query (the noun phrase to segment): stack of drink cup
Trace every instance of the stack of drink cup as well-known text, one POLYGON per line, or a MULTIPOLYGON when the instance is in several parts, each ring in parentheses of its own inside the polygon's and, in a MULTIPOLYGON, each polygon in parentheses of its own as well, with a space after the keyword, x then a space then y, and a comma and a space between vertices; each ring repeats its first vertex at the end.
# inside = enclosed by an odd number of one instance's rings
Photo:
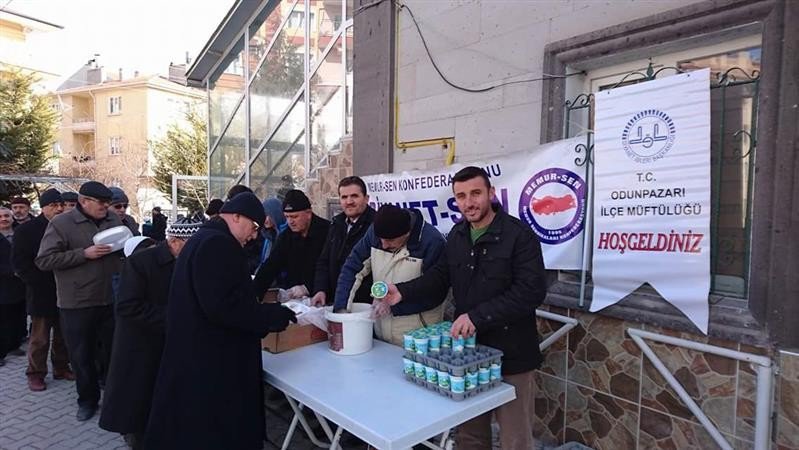
POLYGON ((402 337, 405 353, 403 361, 406 378, 456 400, 461 400, 496 385, 501 381, 501 351, 477 344, 476 335, 465 337, 451 337, 451 322, 442 322, 408 332, 402 337))

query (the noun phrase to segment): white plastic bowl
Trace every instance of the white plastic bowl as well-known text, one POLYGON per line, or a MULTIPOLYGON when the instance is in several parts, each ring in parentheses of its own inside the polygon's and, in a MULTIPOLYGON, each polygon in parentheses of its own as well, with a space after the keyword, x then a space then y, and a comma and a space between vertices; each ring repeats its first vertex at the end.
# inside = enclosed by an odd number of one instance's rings
POLYGON ((122 225, 101 231, 92 238, 95 245, 110 245, 113 252, 123 249, 126 241, 132 237, 133 237, 132 233, 128 227, 122 225))

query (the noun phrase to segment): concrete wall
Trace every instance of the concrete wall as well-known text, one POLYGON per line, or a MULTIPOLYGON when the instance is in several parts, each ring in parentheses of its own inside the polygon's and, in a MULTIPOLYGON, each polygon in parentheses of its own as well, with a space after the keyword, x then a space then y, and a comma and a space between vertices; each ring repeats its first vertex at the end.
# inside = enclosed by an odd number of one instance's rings
MULTIPOLYGON (((549 43, 695 3, 695 0, 533 1, 494 0, 490 1, 406 0, 417 19, 433 56, 444 74, 455 84, 477 89, 503 82, 542 77, 544 47, 549 43)), ((456 90, 441 80, 429 60, 408 12, 402 10, 399 20, 398 65, 397 88, 400 102, 399 139, 403 141, 455 136, 457 160, 462 161, 526 149, 540 142, 541 82, 517 84, 482 93, 470 93, 456 90)), ((394 171, 442 167, 445 152, 435 146, 394 153, 394 171)), ((358 158, 358 137, 356 132, 356 162, 358 158)))

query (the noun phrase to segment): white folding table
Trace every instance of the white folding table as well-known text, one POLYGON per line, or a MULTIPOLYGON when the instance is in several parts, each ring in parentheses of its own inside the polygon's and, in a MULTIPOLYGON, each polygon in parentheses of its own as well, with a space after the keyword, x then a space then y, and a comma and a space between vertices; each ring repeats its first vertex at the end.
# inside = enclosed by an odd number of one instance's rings
POLYGON ((316 446, 337 448, 342 430, 346 430, 377 449, 384 450, 408 449, 419 443, 435 449, 441 448, 451 428, 515 399, 515 388, 504 383, 488 391, 462 401, 454 401, 404 379, 402 357, 404 352, 402 348, 375 340, 373 350, 360 355, 342 356, 331 353, 326 342, 279 354, 263 353, 264 380, 285 394, 295 414, 282 447, 286 449, 299 423, 316 446), (315 413, 330 443, 320 441, 308 425, 301 412, 304 405, 315 413), (325 418, 339 426, 334 434, 325 418), (439 445, 427 441, 441 435, 439 445))

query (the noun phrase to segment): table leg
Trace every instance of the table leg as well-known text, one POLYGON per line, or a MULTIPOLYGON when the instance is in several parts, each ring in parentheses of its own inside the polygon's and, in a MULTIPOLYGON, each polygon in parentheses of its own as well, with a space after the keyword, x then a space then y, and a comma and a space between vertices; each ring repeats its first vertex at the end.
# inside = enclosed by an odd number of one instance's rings
POLYGON ((432 440, 419 443, 433 450, 447 450, 447 446, 444 445, 448 443, 449 438, 450 430, 443 432, 440 437, 439 443, 437 446, 432 440))
POLYGON ((339 445, 339 441, 341 437, 343 430, 342 426, 338 426, 338 427, 333 438, 331 442, 331 447, 332 449, 341 448, 337 445, 339 445))
MULTIPOLYGON (((322 448, 331 448, 330 444, 321 442, 309 425, 302 412, 303 405, 297 403, 294 399, 287 395, 286 396, 287 400, 295 415, 295 419, 297 419, 311 441, 315 446, 322 448)), ((287 435, 289 441, 291 436, 287 435)))
POLYGON ((295 412, 284 440, 280 450, 287 450, 290 444, 290 442, 296 430, 296 427, 299 421, 298 414, 295 412))
MULTIPOLYGON (((334 438, 334 434, 331 429, 325 417, 315 411, 312 411, 319 422, 328 438, 332 443, 334 438)), ((331 443, 331 449, 335 450, 336 446, 331 443)), ((339 429, 342 427, 338 427, 339 429)))

